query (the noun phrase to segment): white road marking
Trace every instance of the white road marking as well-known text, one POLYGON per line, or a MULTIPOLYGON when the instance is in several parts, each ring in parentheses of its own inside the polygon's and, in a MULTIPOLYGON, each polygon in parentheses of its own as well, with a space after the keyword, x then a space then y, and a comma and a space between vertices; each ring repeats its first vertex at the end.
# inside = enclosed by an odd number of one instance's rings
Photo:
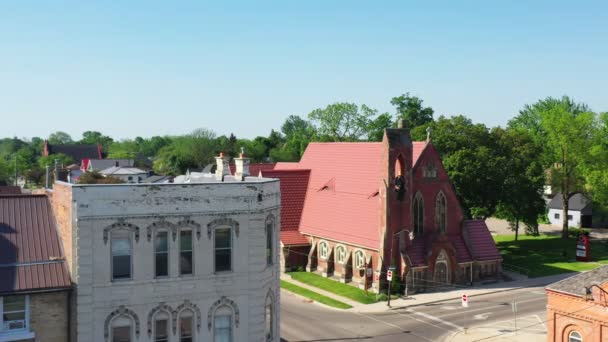
POLYGON ((547 328, 544 321, 537 315, 535 315, 536 317, 542 325, 543 326, 545 331, 547 331, 547 328))
POLYGON ((460 307, 454 306, 442 306, 441 309, 448 310, 456 310, 460 307))
POLYGON ((415 311, 411 309, 407 309, 406 311, 425 318, 451 327, 457 329, 461 330, 464 328, 448 321, 446 321, 437 317, 421 312, 415 311))
POLYGON ((478 314, 473 316, 474 319, 477 320, 487 320, 488 318, 492 313, 493 312, 486 312, 488 313, 478 314))
POLYGON ((415 333, 413 331, 403 328, 391 323, 386 322, 382 320, 357 312, 356 314, 367 318, 394 328, 396 328, 403 332, 403 331, 407 330, 410 331, 410 334, 417 336, 428 341, 434 342, 433 341, 433 340, 415 333))

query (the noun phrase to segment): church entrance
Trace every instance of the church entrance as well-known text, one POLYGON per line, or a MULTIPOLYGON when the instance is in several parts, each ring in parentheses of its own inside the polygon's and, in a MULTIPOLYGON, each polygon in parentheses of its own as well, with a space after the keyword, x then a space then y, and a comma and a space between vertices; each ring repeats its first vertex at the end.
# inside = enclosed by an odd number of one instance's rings
POLYGON ((449 261, 446 254, 443 249, 439 254, 436 260, 434 270, 434 282, 437 287, 445 286, 449 284, 449 261))

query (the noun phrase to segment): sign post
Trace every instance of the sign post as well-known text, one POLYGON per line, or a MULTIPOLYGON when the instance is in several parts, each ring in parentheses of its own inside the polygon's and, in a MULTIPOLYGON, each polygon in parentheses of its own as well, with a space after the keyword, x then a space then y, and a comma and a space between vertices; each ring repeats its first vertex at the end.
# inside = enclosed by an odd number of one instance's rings
POLYGON ((391 288, 393 275, 393 271, 396 269, 393 267, 389 267, 387 271, 388 290, 388 297, 387 306, 391 307, 390 306, 391 294, 391 288))
POLYGON ((514 300, 512 303, 512 310, 514 314, 514 330, 516 336, 517 334, 517 302, 514 300))
MULTIPOLYGON (((461 304, 463 308, 468 308, 468 298, 467 294, 463 293, 461 297, 461 304)), ((464 321, 463 325, 464 325, 464 332, 465 336, 467 334, 466 321, 466 310, 463 310, 464 321)))

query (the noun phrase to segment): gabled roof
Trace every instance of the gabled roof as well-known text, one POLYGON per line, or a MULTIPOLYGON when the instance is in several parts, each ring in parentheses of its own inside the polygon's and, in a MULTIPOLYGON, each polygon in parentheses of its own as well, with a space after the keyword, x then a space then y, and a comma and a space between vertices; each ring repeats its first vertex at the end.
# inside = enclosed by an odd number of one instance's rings
POLYGON ((378 212, 380 201, 375 194, 382 182, 381 164, 382 152, 382 143, 313 143, 309 144, 299 163, 277 163, 275 170, 299 169, 304 170, 310 170, 310 176, 300 223, 300 232, 306 235, 321 236, 325 238, 340 241, 347 241, 353 244, 374 249, 378 249, 380 236, 378 212))
POLYGON ((472 256, 475 261, 482 261, 501 260, 502 257, 495 244, 491 234, 484 220, 466 220, 464 223, 464 233, 469 243, 468 244, 472 256))
POLYGON ((417 164, 418 160, 422 154, 428 143, 424 142, 412 142, 412 165, 414 166, 417 164))
POLYGON ((71 287, 70 277, 64 259, 65 259, 49 200, 45 195, 10 195, 8 196, 0 196, 0 294, 55 289, 63 289, 71 287))
POLYGON ((48 154, 56 154, 60 153, 71 157, 75 162, 80 163, 84 159, 103 159, 103 154, 100 145, 90 144, 91 145, 79 144, 53 145, 47 143, 48 154))
POLYGON ((87 160, 83 160, 83 163, 86 163, 85 168, 87 170, 94 170, 98 171, 106 169, 114 166, 125 167, 130 167, 134 166, 134 159, 89 159, 87 160))
MULTIPOLYGON (((568 210, 579 211, 583 211, 591 213, 592 207, 592 202, 586 197, 580 193, 576 193, 569 199, 568 204, 568 210)), ((563 209, 563 204, 562 197, 561 193, 557 193, 548 204, 548 208, 553 209, 563 209)))
POLYGON ((98 172, 104 175, 134 175, 147 174, 147 171, 138 168, 132 167, 119 167, 113 166, 98 172))
POLYGON ((601 286, 608 282, 608 264, 573 276, 549 285, 548 284, 547 289, 579 297, 583 297, 585 294, 585 288, 595 283, 601 286))

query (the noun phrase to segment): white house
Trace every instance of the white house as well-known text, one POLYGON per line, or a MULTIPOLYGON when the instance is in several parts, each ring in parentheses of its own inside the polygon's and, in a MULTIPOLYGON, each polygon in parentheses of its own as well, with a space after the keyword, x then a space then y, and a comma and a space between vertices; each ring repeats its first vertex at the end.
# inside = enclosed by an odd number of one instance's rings
POLYGON ((194 183, 86 185, 74 185, 57 182, 52 194, 55 211, 75 289, 73 295, 72 341, 114 342, 147 341, 233 341, 279 341, 279 261, 278 256, 280 193, 278 180, 248 176, 242 162, 238 178, 221 169, 228 159, 218 156, 219 174, 194 183))
MULTIPOLYGON (((592 202, 581 193, 576 193, 568 200, 568 226, 575 227, 591 227, 592 223, 592 202)), ((563 223, 563 205, 561 193, 557 193, 551 200, 548 205, 548 218, 551 224, 557 226, 561 226, 563 223)))
POLYGON ((98 172, 104 176, 110 176, 118 178, 122 180, 127 183, 141 183, 144 179, 148 178, 150 174, 146 171, 135 167, 129 167, 113 166, 102 170, 98 172))

